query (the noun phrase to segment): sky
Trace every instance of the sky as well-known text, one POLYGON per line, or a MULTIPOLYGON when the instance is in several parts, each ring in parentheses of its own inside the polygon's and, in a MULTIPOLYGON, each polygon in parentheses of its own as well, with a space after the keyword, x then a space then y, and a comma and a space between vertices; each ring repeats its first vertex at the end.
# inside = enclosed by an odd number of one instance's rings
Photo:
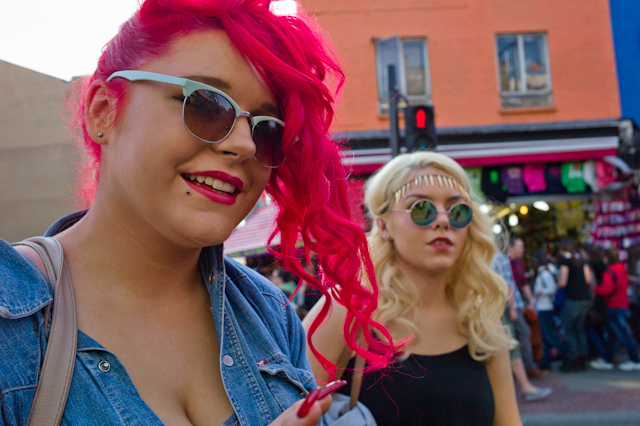
MULTIPOLYGON (((119 26, 133 14, 138 6, 140 0, 0 0, 0 60, 8 62, 68 81, 73 77, 92 73, 96 66, 102 47, 117 33, 119 26)), ((282 2, 284 14, 291 10, 290 2, 282 2)))

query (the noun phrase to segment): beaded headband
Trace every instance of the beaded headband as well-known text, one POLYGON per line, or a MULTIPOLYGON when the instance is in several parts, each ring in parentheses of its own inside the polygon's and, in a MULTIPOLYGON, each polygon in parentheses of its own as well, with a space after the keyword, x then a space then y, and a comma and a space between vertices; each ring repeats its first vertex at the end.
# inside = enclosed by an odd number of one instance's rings
POLYGON ((431 174, 427 175, 421 175, 405 184, 394 193, 394 197, 396 204, 400 199, 410 189, 412 184, 416 186, 421 186, 423 183, 428 186, 436 186, 448 188, 456 190, 464 197, 466 201, 469 201, 469 197, 462 184, 461 184, 456 180, 448 176, 436 174, 431 174))

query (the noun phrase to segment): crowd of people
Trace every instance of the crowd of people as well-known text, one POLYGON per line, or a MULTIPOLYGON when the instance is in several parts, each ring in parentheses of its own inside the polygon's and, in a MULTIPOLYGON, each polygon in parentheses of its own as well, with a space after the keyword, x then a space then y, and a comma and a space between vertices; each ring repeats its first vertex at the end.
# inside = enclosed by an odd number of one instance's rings
POLYGON ((528 377, 540 377, 547 373, 554 359, 561 360, 560 370, 566 372, 586 371, 587 367, 609 370, 614 369, 614 361, 621 371, 640 370, 637 334, 632 332, 631 324, 638 324, 638 313, 635 308, 631 313, 630 306, 637 305, 638 292, 636 287, 638 272, 632 248, 629 266, 620 261, 619 251, 613 247, 603 251, 592 244, 577 245, 573 239, 567 238, 559 241, 556 256, 544 250, 537 250, 530 257, 530 274, 526 274, 523 260, 525 249, 523 239, 512 237, 509 243, 508 256, 510 263, 510 271, 501 270, 508 283, 514 280, 512 299, 516 309, 508 314, 518 339, 528 377), (534 347, 538 353, 534 360, 534 347))

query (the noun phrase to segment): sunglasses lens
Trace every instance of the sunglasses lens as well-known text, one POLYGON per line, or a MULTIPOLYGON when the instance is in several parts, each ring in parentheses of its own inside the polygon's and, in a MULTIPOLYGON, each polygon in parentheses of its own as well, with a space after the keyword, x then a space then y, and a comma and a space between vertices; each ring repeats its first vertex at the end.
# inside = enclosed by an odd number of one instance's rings
POLYGON ((282 144, 284 128, 280 123, 272 120, 262 120, 257 123, 253 129, 253 133, 252 137, 256 148, 255 159, 262 164, 268 167, 278 167, 284 162, 285 158, 283 151, 282 144))
POLYGON ((464 228, 469 225, 473 217, 473 212, 470 206, 466 204, 457 204, 450 210, 449 215, 449 219, 450 223, 453 228, 460 229, 464 228))
POLYGON ((212 91, 204 90, 197 90, 187 97, 183 109, 184 123, 188 130, 195 136, 209 142, 218 142, 226 137, 233 127, 236 116, 234 108, 229 101, 219 94, 212 91))
POLYGON ((416 225, 421 226, 428 226, 434 221, 437 216, 437 210, 434 204, 426 200, 422 200, 414 205, 411 210, 411 218, 416 225))

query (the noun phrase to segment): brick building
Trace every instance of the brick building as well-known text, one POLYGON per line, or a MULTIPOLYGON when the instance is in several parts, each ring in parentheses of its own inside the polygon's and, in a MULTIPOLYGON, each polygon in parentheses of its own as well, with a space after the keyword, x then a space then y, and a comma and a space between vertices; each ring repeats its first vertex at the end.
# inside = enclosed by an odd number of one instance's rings
MULTIPOLYGON (((377 0, 362 2, 343 0, 303 0, 302 5, 315 16, 337 49, 349 78, 336 131, 357 131, 388 128, 387 116, 380 113, 378 98, 385 98, 379 92, 381 78, 379 65, 392 50, 383 41, 396 34, 400 39, 401 68, 405 70, 403 81, 411 78, 411 73, 426 81, 414 84, 413 94, 418 101, 431 101, 436 109, 436 123, 438 127, 445 127, 608 119, 621 117, 608 0, 595 0, 586 8, 581 0, 558 2, 539 0, 516 3, 504 0, 459 1, 441 0, 401 0, 393 3, 377 0), (529 86, 523 92, 546 92, 551 95, 548 102, 525 103, 519 109, 515 102, 505 104, 500 102, 518 88, 506 68, 510 53, 524 53, 525 65, 529 86), (509 50, 508 45, 515 41, 516 45, 509 50), (517 52, 521 42, 524 52, 517 52), (416 95, 423 89, 423 99, 416 95), (502 55, 498 59, 498 49, 502 49, 502 55)), ((516 57, 514 74, 523 72, 516 57)), ((412 90, 403 83, 403 91, 412 90)))
MULTIPOLYGON (((397 87, 411 105, 433 105, 438 142, 436 150, 452 157, 485 182, 511 172, 521 175, 528 164, 543 169, 560 170, 569 177, 602 168, 615 167, 619 173, 630 170, 620 157, 634 168, 634 125, 622 116, 609 0, 593 0, 587 8, 582 0, 513 2, 505 0, 401 0, 397 1, 301 0, 302 6, 317 19, 336 49, 347 76, 347 82, 338 110, 334 138, 347 141, 348 148, 344 161, 360 179, 366 178, 391 158, 388 106, 395 92, 389 93, 389 65, 395 67, 397 87)), ((487 197, 493 218, 508 215, 516 233, 535 234, 534 246, 568 235, 585 239, 594 217, 593 201, 608 197, 607 188, 586 185, 586 176, 580 187, 561 187, 559 192, 525 188, 513 194, 510 189, 499 199, 487 197), (551 205, 549 213, 527 208, 537 201, 551 205)), ((404 144, 403 117, 400 113, 400 147, 404 144)))

